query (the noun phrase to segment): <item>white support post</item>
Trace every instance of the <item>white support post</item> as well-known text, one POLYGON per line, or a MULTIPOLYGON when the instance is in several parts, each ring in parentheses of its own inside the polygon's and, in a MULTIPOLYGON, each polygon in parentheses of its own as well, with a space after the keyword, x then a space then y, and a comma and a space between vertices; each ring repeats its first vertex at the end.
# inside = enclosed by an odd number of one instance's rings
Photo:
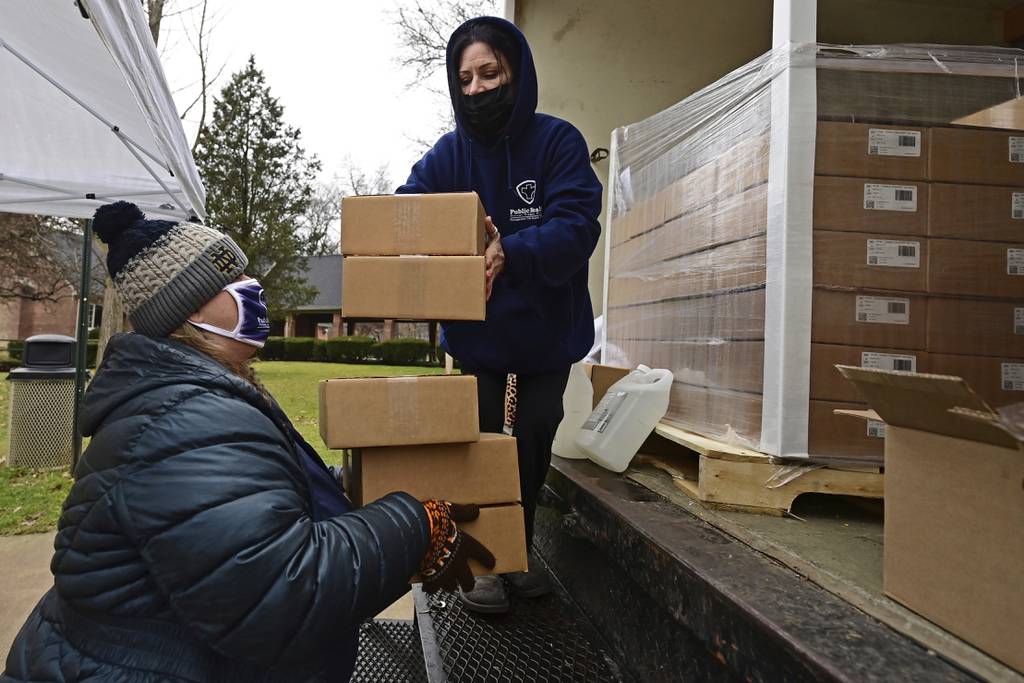
POLYGON ((604 233, 603 276, 602 308, 603 322, 600 333, 600 338, 596 340, 600 345, 599 357, 602 364, 607 364, 611 360, 607 352, 608 310, 610 275, 610 262, 612 238, 611 233, 612 219, 615 201, 615 194, 619 188, 617 153, 617 139, 613 129, 610 138, 609 151, 609 170, 606 184, 607 192, 604 233))
POLYGON ((772 116, 768 195, 767 274, 765 320, 764 382, 761 449, 775 456, 808 457, 808 414, 812 283, 812 222, 816 112, 815 48, 816 38, 816 0, 776 0, 774 6, 773 47, 787 62, 772 84, 772 116))

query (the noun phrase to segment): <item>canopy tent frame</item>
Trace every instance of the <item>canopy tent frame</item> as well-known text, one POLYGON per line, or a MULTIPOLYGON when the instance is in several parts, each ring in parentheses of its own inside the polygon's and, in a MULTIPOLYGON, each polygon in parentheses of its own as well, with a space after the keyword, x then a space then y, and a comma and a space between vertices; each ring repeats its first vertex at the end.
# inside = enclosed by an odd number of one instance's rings
MULTIPOLYGON (((174 193, 142 157, 140 152, 158 163, 174 178, 174 172, 164 161, 122 131, 119 126, 109 120, 84 101, 13 47, 0 34, 0 47, 7 51, 106 126, 126 147, 183 213, 187 214, 191 213, 174 193)), ((70 199, 98 199, 98 193, 78 193, 56 187, 48 187, 54 191, 67 195, 57 198, 31 197, 31 201, 64 201, 70 199)), ((0 181, 8 180, 16 182, 11 175, 0 172, 0 181)), ((31 185, 31 182, 22 180, 20 184, 31 185)), ((23 200, 0 203, 23 203, 23 200)), ((88 17, 83 10, 83 16, 88 17)))
MULTIPOLYGON (((40 155, 34 158, 35 146, 23 158, 26 169, 42 158, 46 165, 36 173, 0 170, 0 204, 0 212, 35 213, 84 218, 78 305, 72 473, 82 452, 79 415, 87 377, 87 348, 93 249, 92 212, 102 204, 121 199, 149 199, 148 212, 182 221, 205 218, 203 189, 139 2, 135 0, 112 0, 101 3, 79 0, 73 4, 48 7, 38 0, 25 0, 0 7, 0 14, 11 20, 2 26, 13 33, 0 37, 0 54, 15 58, 6 65, 11 84, 21 83, 37 98, 23 100, 34 107, 39 100, 39 113, 27 107, 16 113, 33 133, 37 114, 46 119, 45 85, 31 86, 26 72, 19 70, 18 62, 78 106, 58 111, 70 112, 80 108, 87 116, 70 116, 61 132, 84 137, 89 144, 98 145, 103 137, 87 121, 97 122, 120 142, 102 146, 109 153, 95 162, 100 173, 74 166, 74 162, 56 173, 61 179, 43 179, 64 155, 75 151, 58 148, 49 137, 41 136, 40 155), (36 30, 60 32, 62 28, 79 38, 80 53, 60 54, 49 68, 11 44, 16 38, 35 35, 36 30), (85 56, 101 76, 106 88, 96 87, 95 97, 115 95, 116 102, 108 116, 67 82, 76 75, 70 65, 85 56), (85 37, 65 11, 71 11, 89 24, 99 44, 85 37), (122 146, 135 161, 134 174, 129 157, 111 153, 122 146), (149 132, 156 150, 138 140, 149 132), (147 176, 157 187, 145 189, 147 176), (133 136, 121 123, 132 123, 133 136), (106 181, 96 182, 104 173, 110 177, 106 181)), ((35 49, 36 56, 46 62, 52 55, 35 49)), ((12 164, 19 165, 17 151, 26 152, 15 147, 12 164)), ((23 47, 39 46, 28 38, 23 47)))

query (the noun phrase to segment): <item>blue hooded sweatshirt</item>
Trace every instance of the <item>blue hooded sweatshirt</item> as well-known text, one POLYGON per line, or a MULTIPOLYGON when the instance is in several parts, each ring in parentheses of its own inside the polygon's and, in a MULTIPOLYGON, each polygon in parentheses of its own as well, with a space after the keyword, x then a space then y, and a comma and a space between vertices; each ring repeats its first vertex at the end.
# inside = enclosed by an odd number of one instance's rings
MULTIPOLYGON (((399 193, 436 193, 476 191, 499 232, 506 259, 504 271, 496 278, 483 322, 450 322, 442 325, 442 345, 466 369, 530 375, 560 370, 584 357, 594 343, 593 312, 588 289, 588 262, 600 235, 598 218, 602 204, 602 188, 591 166, 587 145, 581 133, 567 121, 537 112, 537 81, 535 67, 525 36, 511 23, 499 18, 486 17, 470 21, 492 23, 519 42, 522 59, 513 73, 517 96, 509 122, 497 143, 490 147, 470 134, 455 106, 457 129, 443 136, 415 166, 399 193)), ((447 55, 447 71, 458 70, 449 40, 447 55)), ((451 98, 461 97, 457 79, 449 78, 451 98)), ((456 38, 465 24, 452 35, 456 38)))

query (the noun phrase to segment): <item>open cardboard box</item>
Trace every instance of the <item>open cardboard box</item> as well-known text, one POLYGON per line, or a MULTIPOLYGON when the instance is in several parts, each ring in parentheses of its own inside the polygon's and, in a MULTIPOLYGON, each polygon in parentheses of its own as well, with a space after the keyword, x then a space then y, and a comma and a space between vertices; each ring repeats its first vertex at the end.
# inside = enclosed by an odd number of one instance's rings
POLYGON ((994 411, 959 377, 906 373, 837 365, 842 375, 856 384, 873 410, 836 411, 863 419, 881 419, 887 424, 885 446, 884 593, 1010 666, 1024 672, 1024 403, 994 411))

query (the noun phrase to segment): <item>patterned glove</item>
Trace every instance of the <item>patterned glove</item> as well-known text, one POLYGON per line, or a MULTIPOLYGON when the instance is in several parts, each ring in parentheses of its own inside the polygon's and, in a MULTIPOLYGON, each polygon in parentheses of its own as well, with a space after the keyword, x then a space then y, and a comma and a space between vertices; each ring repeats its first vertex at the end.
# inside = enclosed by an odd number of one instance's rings
POLYGON ((475 581, 469 565, 470 558, 475 559, 490 570, 495 567, 495 559, 492 553, 473 537, 457 528, 456 524, 475 520, 479 515, 479 508, 475 505, 461 505, 439 500, 427 500, 423 504, 430 521, 431 545, 420 566, 420 574, 423 580, 423 591, 433 593, 441 589, 452 591, 459 587, 468 592, 473 589, 475 581))

